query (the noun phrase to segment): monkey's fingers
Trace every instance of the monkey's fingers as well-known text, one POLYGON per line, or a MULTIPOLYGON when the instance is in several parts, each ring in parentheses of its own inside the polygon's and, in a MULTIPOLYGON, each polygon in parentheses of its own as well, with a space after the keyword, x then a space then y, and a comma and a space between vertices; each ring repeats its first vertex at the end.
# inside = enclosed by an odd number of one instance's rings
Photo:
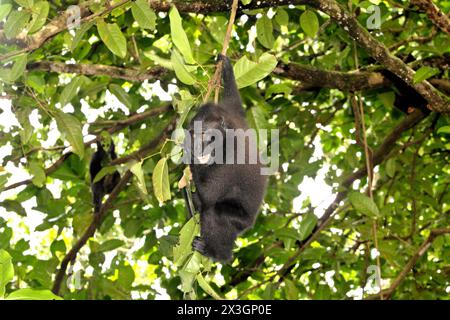
POLYGON ((195 237, 192 243, 192 248, 197 251, 203 255, 207 254, 206 253, 206 247, 204 242, 202 238, 200 237, 195 237))

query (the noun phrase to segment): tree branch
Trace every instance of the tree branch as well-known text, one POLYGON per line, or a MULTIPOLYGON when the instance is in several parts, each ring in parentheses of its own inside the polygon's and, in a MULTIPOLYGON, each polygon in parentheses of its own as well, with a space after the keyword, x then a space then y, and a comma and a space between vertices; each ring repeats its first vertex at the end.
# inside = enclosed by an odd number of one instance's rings
POLYGON ((439 28, 444 32, 450 35, 450 20, 434 3, 430 0, 411 0, 411 4, 416 6, 420 8, 420 10, 426 13, 428 17, 432 22, 435 25, 439 28))
MULTIPOLYGON (((8 43, 16 44, 23 49, 16 51, 10 52, 0 56, 0 61, 22 53, 30 52, 39 48, 46 42, 58 34, 67 30, 69 26, 67 22, 70 18, 71 12, 67 10, 62 12, 48 24, 44 26, 41 30, 30 36, 21 36, 11 39, 5 37, 4 33, 0 32, 0 42, 8 41, 8 43)), ((177 9, 181 12, 202 13, 229 11, 231 8, 232 0, 211 0, 207 1, 203 0, 186 1, 180 0, 169 1, 153 0, 148 0, 151 7, 156 11, 169 11, 172 5, 176 5, 177 9)), ((94 1, 89 1, 79 4, 81 23, 85 23, 103 15, 107 14, 113 10, 130 2, 132 0, 124 0, 106 7, 103 11, 91 14, 89 7, 94 1)), ((246 5, 239 5, 238 12, 247 9, 252 9, 281 6, 286 5, 297 5, 305 2, 302 0, 268 0, 264 1, 253 1, 246 5)))
MULTIPOLYGON (((0 56, 0 61, 22 53, 30 52, 39 48, 50 39, 60 33, 68 29, 70 20, 72 13, 68 9, 67 11, 62 12, 48 24, 44 26, 41 30, 30 36, 27 35, 13 39, 8 39, 8 41, 13 42, 22 47, 22 50, 10 52, 0 56)), ((93 1, 87 1, 78 5, 80 12, 81 23, 87 22, 105 14, 106 14, 130 1, 131 0, 125 0, 107 7, 103 11, 89 15, 90 12, 88 7, 95 2, 93 1)), ((4 38, 4 34, 0 34, 0 41, 4 38)))
MULTIPOLYGON (((168 1, 152 0, 147 0, 152 8, 157 11, 170 11, 171 5, 175 5, 180 12, 199 13, 207 13, 229 11, 231 10, 233 0, 195 0, 191 1, 177 0, 168 1)), ((244 5, 240 2, 237 9, 238 13, 244 11, 242 10, 253 9, 275 7, 290 5, 298 5, 306 2, 303 0, 263 0, 261 1, 252 1, 248 4, 244 5)))
MULTIPOLYGON (((304 250, 318 235, 330 221, 335 211, 338 207, 340 202, 344 199, 348 192, 348 189, 355 180, 360 179, 367 174, 366 165, 355 172, 351 174, 343 181, 342 186, 347 189, 338 193, 331 205, 325 210, 325 212, 319 221, 317 226, 313 232, 306 240, 302 242, 297 250, 294 254, 284 265, 279 271, 278 274, 280 277, 284 277, 286 271, 295 261, 304 250)), ((396 141, 402 136, 402 133, 418 124, 418 123, 427 116, 419 110, 417 108, 413 113, 409 114, 403 121, 398 124, 384 140, 383 142, 373 154, 373 166, 379 165, 389 156, 390 152, 394 149, 396 141)))
MULTIPOLYGON (((371 72, 367 71, 355 72, 346 72, 325 70, 306 65, 294 63, 285 64, 280 62, 273 72, 276 75, 290 79, 300 81, 301 85, 299 89, 304 90, 315 88, 331 88, 338 89, 342 91, 356 91, 369 90, 392 85, 390 81, 379 72, 371 72)), ((80 74, 88 76, 100 76, 104 75, 112 78, 125 80, 135 82, 141 82, 145 80, 152 80, 159 79, 169 73, 170 71, 160 66, 156 66, 144 72, 135 69, 97 64, 66 64, 61 62, 47 61, 43 61, 27 65, 27 70, 36 70, 60 73, 71 73, 80 74)), ((430 82, 446 94, 450 94, 450 81, 443 79, 431 79, 430 82)))
POLYGON ((280 62, 273 72, 277 75, 301 82, 301 89, 320 88, 335 88, 344 91, 358 91, 382 87, 390 85, 389 80, 384 77, 380 72, 346 72, 322 70, 311 66, 294 63, 285 64, 280 62))
MULTIPOLYGON (((100 209, 99 213, 94 216, 94 219, 88 228, 85 232, 63 259, 61 263, 61 266, 56 276, 52 290, 54 294, 58 294, 60 289, 61 284, 65 274, 68 264, 75 259, 78 252, 94 234, 102 222, 103 218, 111 207, 113 202, 120 192, 133 175, 128 169, 126 172, 100 209)), ((128 160, 135 159, 140 160, 153 151, 162 141, 166 139, 170 131, 172 131, 176 122, 176 117, 174 117, 161 134, 144 146, 139 150, 131 155, 119 158, 110 163, 114 165, 127 162, 128 160)))
POLYGON ((111 165, 117 165, 122 164, 128 162, 132 160, 140 161, 147 156, 148 156, 151 151, 162 141, 168 138, 170 133, 174 130, 177 118, 173 117, 171 121, 161 133, 158 137, 148 143, 138 150, 134 152, 129 155, 124 156, 111 161, 111 165))
POLYGON ((63 280, 69 263, 70 263, 76 259, 77 254, 79 251, 95 233, 95 232, 102 223, 103 218, 111 207, 113 202, 132 177, 132 173, 128 170, 121 179, 107 199, 102 205, 99 212, 95 214, 94 218, 92 222, 81 237, 75 244, 62 260, 61 265, 56 275, 52 291, 56 295, 58 295, 60 290, 61 284, 63 280))
MULTIPOLYGON (((276 274, 275 276, 279 276, 281 282, 291 269, 291 267, 304 250, 315 240, 328 224, 331 220, 336 210, 339 206, 340 202, 344 200, 349 190, 345 190, 338 193, 333 201, 325 211, 311 235, 299 244, 299 246, 296 251, 276 274)), ((417 109, 412 113, 410 114, 393 129, 378 148, 373 154, 373 166, 381 164, 384 160, 388 158, 390 152, 395 148, 396 142, 402 135, 404 132, 413 127, 427 116, 418 109, 417 109)), ((367 174, 366 165, 348 176, 342 183, 343 188, 348 189, 355 180, 360 179, 367 174)), ((246 272, 236 277, 233 282, 234 285, 246 280, 251 274, 251 272, 246 272)), ((257 263, 254 265, 259 265, 264 261, 265 257, 264 254, 256 259, 257 263)))
POLYGON ((430 110, 442 113, 450 113, 450 101, 448 97, 441 97, 435 88, 427 81, 423 81, 419 83, 414 83, 413 79, 415 74, 414 70, 409 67, 400 59, 392 55, 386 47, 372 36, 367 30, 360 25, 356 18, 334 0, 306 0, 307 3, 313 7, 317 8, 327 14, 351 36, 361 47, 365 49, 370 56, 383 65, 390 71, 395 74, 412 87, 428 101, 430 110))
MULTIPOLYGON (((117 132, 128 126, 138 123, 148 118, 162 114, 172 109, 172 105, 167 105, 162 107, 149 110, 145 112, 133 115, 127 119, 123 120, 118 120, 111 126, 106 130, 111 134, 117 132)), ((61 156, 58 160, 49 167, 45 169, 46 176, 50 175, 58 169, 64 162, 67 158, 74 153, 70 151, 61 156)), ((31 179, 27 179, 22 181, 12 184, 3 188, 3 192, 4 191, 10 190, 21 186, 30 184, 32 181, 31 179)), ((87 147, 96 142, 98 138, 96 138, 84 143, 84 146, 87 147)))
POLYGON ((411 270, 417 262, 425 253, 432 244, 433 242, 438 236, 450 233, 450 227, 445 228, 432 229, 429 236, 422 244, 417 250, 394 281, 389 288, 384 290, 380 293, 366 298, 369 300, 378 298, 382 294, 388 299, 390 298, 395 290, 400 284, 411 270))

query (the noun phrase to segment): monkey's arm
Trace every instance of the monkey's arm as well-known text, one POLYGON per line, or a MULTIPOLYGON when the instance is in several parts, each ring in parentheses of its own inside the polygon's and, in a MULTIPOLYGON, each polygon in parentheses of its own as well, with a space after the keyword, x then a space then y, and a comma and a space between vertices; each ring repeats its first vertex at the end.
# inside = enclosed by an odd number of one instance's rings
POLYGON ((228 57, 223 55, 219 54, 218 59, 223 61, 222 74, 223 85, 224 89, 222 102, 225 107, 233 109, 230 111, 241 113, 243 116, 244 112, 242 107, 242 103, 239 91, 236 83, 232 65, 228 57))

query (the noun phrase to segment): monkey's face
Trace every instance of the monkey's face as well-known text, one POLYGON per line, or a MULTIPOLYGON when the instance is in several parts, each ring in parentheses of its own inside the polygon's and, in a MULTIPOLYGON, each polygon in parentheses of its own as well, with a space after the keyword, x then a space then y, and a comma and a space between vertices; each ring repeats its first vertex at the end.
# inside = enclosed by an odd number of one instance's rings
POLYGON ((225 132, 222 121, 218 121, 194 121, 194 124, 190 131, 190 144, 189 142, 192 163, 206 165, 218 164, 223 163, 225 132))

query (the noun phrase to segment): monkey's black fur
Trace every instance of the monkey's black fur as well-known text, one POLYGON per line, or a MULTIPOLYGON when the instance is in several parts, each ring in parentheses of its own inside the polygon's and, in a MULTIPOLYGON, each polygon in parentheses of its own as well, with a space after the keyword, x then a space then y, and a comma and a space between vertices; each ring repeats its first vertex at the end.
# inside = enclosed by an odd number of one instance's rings
POLYGON ((430 110, 427 108, 428 103, 415 89, 411 87, 403 80, 393 73, 387 70, 382 70, 381 73, 393 84, 396 89, 395 97, 394 106, 405 113, 411 113, 415 109, 419 109, 426 114, 430 114, 430 110))
MULTIPOLYGON (((266 185, 266 177, 260 173, 261 164, 258 156, 257 163, 249 164, 247 151, 244 164, 201 164, 191 163, 191 169, 196 192, 192 194, 195 207, 200 213, 201 236, 193 240, 193 249, 217 261, 227 262, 231 260, 234 242, 238 235, 253 225, 264 196, 266 185)), ((219 104, 208 103, 200 107, 198 112, 191 122, 190 126, 191 140, 195 134, 194 129, 194 121, 202 121, 202 144, 205 137, 205 130, 212 129, 219 129, 223 134, 224 139, 223 144, 224 155, 225 160, 227 155, 225 129, 249 129, 246 121, 241 99, 236 83, 231 63, 227 57, 219 55, 219 59, 223 61, 222 77, 224 90, 222 99, 219 104)), ((237 143, 232 146, 236 155, 237 143)), ((244 147, 249 150, 249 144, 247 140, 244 147)))
POLYGON ((109 147, 108 152, 105 151, 100 141, 97 141, 97 151, 93 155, 90 164, 90 177, 92 193, 93 197, 94 213, 98 213, 100 210, 102 204, 102 200, 105 194, 111 193, 114 188, 118 183, 120 179, 120 175, 117 171, 104 177, 98 182, 94 183, 94 179, 104 166, 108 166, 109 162, 117 158, 115 151, 115 146, 113 141, 111 139, 111 143, 109 147))

